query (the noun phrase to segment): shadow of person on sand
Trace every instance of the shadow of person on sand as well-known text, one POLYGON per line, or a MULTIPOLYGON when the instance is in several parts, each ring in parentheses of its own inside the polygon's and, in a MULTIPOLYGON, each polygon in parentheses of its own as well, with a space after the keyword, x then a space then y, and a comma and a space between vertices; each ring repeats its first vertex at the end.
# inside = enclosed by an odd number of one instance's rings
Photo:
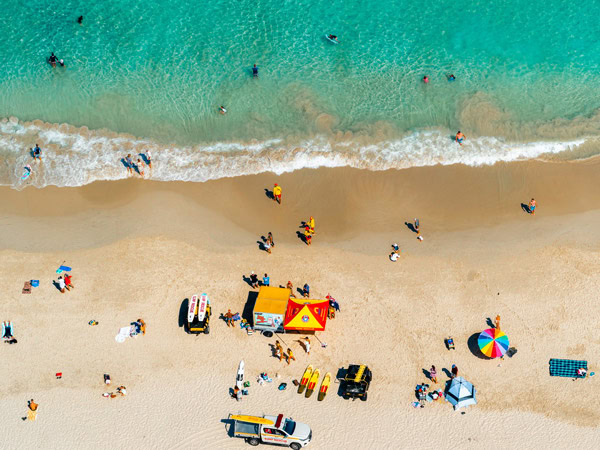
POLYGON ((269 344, 271 350, 272 356, 273 357, 279 359, 279 356, 277 356, 277 352, 276 347, 274 344, 269 344))
POLYGON ((304 234, 299 231, 296 231, 297 237, 305 244, 307 243, 304 234))
POLYGON ((486 324, 491 328, 495 328, 495 324, 493 323, 492 319, 488 317, 487 319, 486 317, 486 324))
POLYGON ((451 373, 448 369, 444 368, 442 370, 447 377, 451 379, 452 378, 452 374, 451 373))
POLYGON ((267 188, 265 188, 265 194, 269 199, 274 200, 274 196, 273 191, 272 191, 267 188))
POLYGON ((528 204, 522 203, 521 202, 521 207, 523 211, 529 214, 531 214, 531 211, 528 204))
POLYGON ((422 369, 423 374, 424 374, 427 379, 431 380, 431 376, 430 371, 426 369, 422 369))
POLYGON ((487 360, 493 359, 486 356, 482 353, 479 347, 478 342, 478 338, 480 334, 479 332, 472 334, 469 338, 467 343, 468 347, 472 354, 480 359, 487 360))
POLYGON ((187 317, 189 305, 189 299, 187 298, 182 301, 182 302, 180 306, 178 318, 178 325, 180 328, 184 326, 187 321, 187 317))
POLYGON ((252 283, 251 278, 247 277, 246 275, 242 275, 242 277, 243 281, 247 283, 250 287, 252 287, 252 283))
POLYGON ((58 282, 53 280, 53 284, 56 289, 60 292, 61 292, 60 286, 58 282))
POLYGON ((419 233, 418 232, 412 223, 406 222, 405 223, 405 224, 409 230, 410 230, 415 233, 419 233))

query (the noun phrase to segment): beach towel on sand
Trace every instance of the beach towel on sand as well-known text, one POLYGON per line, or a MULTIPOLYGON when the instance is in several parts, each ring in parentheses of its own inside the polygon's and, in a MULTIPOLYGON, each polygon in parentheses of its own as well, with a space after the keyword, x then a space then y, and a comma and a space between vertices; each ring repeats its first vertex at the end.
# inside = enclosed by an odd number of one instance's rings
POLYGON ((119 332, 115 338, 115 339, 118 343, 122 343, 130 336, 132 329, 131 325, 126 327, 122 327, 119 332))
POLYGON ((27 419, 30 421, 35 421, 36 419, 37 411, 35 411, 29 410, 27 414, 27 419))

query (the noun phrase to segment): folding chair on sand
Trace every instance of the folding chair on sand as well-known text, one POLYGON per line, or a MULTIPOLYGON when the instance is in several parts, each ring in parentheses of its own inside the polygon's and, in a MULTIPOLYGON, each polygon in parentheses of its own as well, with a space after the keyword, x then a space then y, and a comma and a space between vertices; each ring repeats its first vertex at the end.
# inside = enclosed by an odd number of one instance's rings
POLYGON ((452 337, 448 337, 450 338, 445 339, 445 343, 447 350, 455 349, 454 341, 452 337))

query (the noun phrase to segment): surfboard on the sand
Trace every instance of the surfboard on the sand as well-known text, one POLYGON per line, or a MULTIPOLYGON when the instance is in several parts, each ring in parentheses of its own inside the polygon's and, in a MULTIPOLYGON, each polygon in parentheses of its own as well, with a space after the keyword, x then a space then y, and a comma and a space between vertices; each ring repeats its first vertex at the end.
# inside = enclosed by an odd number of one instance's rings
POLYGON ((325 397, 329 388, 330 384, 331 377, 331 373, 327 372, 321 384, 319 391, 318 397, 318 401, 322 401, 325 397))
POLYGON ((194 319, 195 313, 196 315, 196 309, 198 300, 198 296, 196 293, 195 296, 194 294, 189 302, 188 314, 187 317, 188 323, 191 323, 194 319))
POLYGON ((200 297, 199 302, 198 300, 197 312, 198 320, 200 321, 204 320, 206 313, 206 308, 208 301, 208 295, 204 292, 200 297))
POLYGON ((61 265, 56 271, 57 274, 59 274, 63 272, 69 272, 73 269, 72 268, 67 266, 61 265))
POLYGON ((313 366, 309 365, 306 369, 301 379, 301 381, 298 387, 298 393, 301 394, 304 390, 307 384, 311 377, 313 370, 313 366))
POLYGON ((22 175, 21 180, 25 180, 31 175, 32 171, 31 167, 30 165, 26 165, 24 168, 24 171, 22 175))
POLYGON ((239 364, 238 369, 236 380, 236 385, 240 390, 243 388, 244 372, 244 362, 242 359, 239 364))
POLYGON ((311 396, 317 384, 320 374, 320 373, 319 369, 316 369, 313 373, 311 378, 307 386, 305 397, 308 398, 311 396))

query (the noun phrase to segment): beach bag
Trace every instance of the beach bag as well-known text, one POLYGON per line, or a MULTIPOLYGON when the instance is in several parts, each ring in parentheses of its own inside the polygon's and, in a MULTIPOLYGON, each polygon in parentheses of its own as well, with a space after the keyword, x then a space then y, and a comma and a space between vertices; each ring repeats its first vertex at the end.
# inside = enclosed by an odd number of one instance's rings
POLYGON ((286 389, 287 385, 287 383, 281 383, 278 387, 279 390, 282 391, 286 389))

